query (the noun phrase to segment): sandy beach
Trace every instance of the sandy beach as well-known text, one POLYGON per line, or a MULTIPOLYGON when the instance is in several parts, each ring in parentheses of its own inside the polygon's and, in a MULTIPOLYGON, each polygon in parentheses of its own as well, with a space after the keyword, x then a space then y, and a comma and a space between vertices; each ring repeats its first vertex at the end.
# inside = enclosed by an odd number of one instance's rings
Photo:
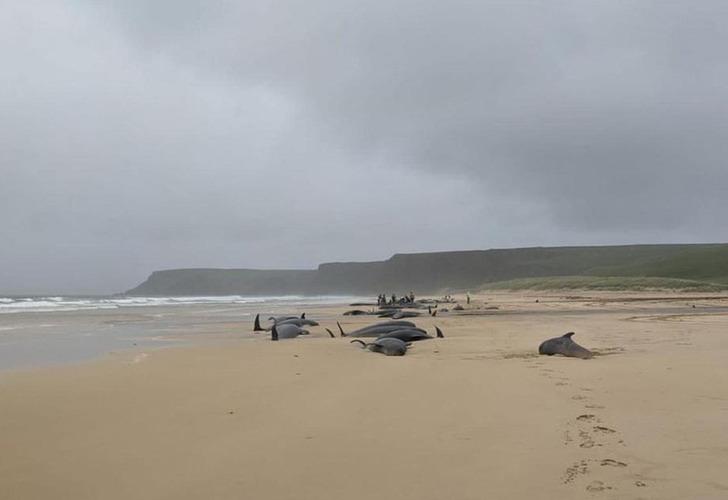
POLYGON ((662 293, 500 293, 477 295, 464 313, 416 320, 430 331, 436 323, 447 337, 416 343, 402 359, 362 351, 342 338, 330 339, 322 327, 335 327, 335 318, 347 329, 375 321, 370 317, 342 317, 345 306, 321 306, 306 313, 323 321, 309 337, 274 343, 227 321, 225 339, 202 346, 128 350, 93 361, 57 367, 0 372, 0 499, 366 499, 459 500, 560 498, 649 499, 728 499, 728 297, 662 293), (539 342, 569 331, 577 332, 574 340, 600 354, 591 360, 537 356, 539 342))

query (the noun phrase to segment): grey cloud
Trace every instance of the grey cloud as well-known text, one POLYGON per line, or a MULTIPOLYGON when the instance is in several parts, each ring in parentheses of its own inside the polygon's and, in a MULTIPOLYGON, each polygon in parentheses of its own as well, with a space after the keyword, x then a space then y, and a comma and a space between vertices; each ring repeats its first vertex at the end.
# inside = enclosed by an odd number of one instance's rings
POLYGON ((714 202, 724 195, 728 175, 722 169, 726 140, 726 64, 722 53, 728 37, 722 22, 728 19, 728 9, 723 2, 701 2, 699 6, 684 2, 398 2, 376 3, 318 1, 229 5, 212 23, 208 18, 191 20, 194 1, 185 9, 168 8, 167 28, 155 37, 135 23, 127 2, 117 5, 126 24, 147 44, 184 62, 252 84, 265 85, 290 95, 304 108, 304 123, 322 126, 357 157, 385 157, 388 162, 417 170, 462 171, 483 183, 506 187, 513 192, 544 199, 566 225, 588 229, 618 229, 621 224, 668 229, 685 223, 695 194, 714 202), (586 210, 603 216, 580 218, 586 210))
POLYGON ((722 53, 728 39, 728 8, 723 2, 605 1, 584 2, 340 1, 235 2, 102 0, 59 5, 25 2, 0 14, 1 52, 12 78, 0 80, 0 209, 5 216, 0 233, 9 244, 0 250, 0 289, 73 289, 113 291, 132 285, 154 268, 185 266, 309 267, 322 260, 383 258, 394 252, 527 245, 725 240, 728 236, 722 221, 728 187, 728 170, 723 165, 727 142, 728 66, 722 53))

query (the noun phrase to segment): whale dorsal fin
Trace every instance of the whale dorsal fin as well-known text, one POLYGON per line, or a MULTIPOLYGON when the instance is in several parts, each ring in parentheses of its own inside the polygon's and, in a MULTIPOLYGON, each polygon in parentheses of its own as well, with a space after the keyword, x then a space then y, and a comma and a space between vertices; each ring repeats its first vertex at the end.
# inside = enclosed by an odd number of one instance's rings
POLYGON ((574 334, 575 336, 575 332, 568 332, 561 337, 565 338, 569 338, 570 339, 574 334))

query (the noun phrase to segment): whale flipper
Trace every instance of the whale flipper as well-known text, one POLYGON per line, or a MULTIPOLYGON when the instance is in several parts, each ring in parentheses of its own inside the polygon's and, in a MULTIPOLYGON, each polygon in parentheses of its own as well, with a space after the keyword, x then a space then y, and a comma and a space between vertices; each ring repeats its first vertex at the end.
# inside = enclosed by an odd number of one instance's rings
POLYGON ((257 332, 260 331, 264 331, 260 324, 260 319, 259 314, 256 314, 256 316, 254 322, 254 327, 253 331, 257 332))

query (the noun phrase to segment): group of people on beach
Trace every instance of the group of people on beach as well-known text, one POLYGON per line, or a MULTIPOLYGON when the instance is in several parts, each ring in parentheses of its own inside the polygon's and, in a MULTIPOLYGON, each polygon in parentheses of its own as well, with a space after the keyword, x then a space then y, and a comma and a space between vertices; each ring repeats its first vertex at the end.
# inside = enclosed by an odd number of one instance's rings
POLYGON ((405 295, 398 299, 396 295, 392 294, 390 298, 388 299, 386 294, 379 294, 377 298, 377 306, 388 305, 398 305, 411 304, 415 302, 415 295, 413 291, 410 291, 409 295, 405 295))

